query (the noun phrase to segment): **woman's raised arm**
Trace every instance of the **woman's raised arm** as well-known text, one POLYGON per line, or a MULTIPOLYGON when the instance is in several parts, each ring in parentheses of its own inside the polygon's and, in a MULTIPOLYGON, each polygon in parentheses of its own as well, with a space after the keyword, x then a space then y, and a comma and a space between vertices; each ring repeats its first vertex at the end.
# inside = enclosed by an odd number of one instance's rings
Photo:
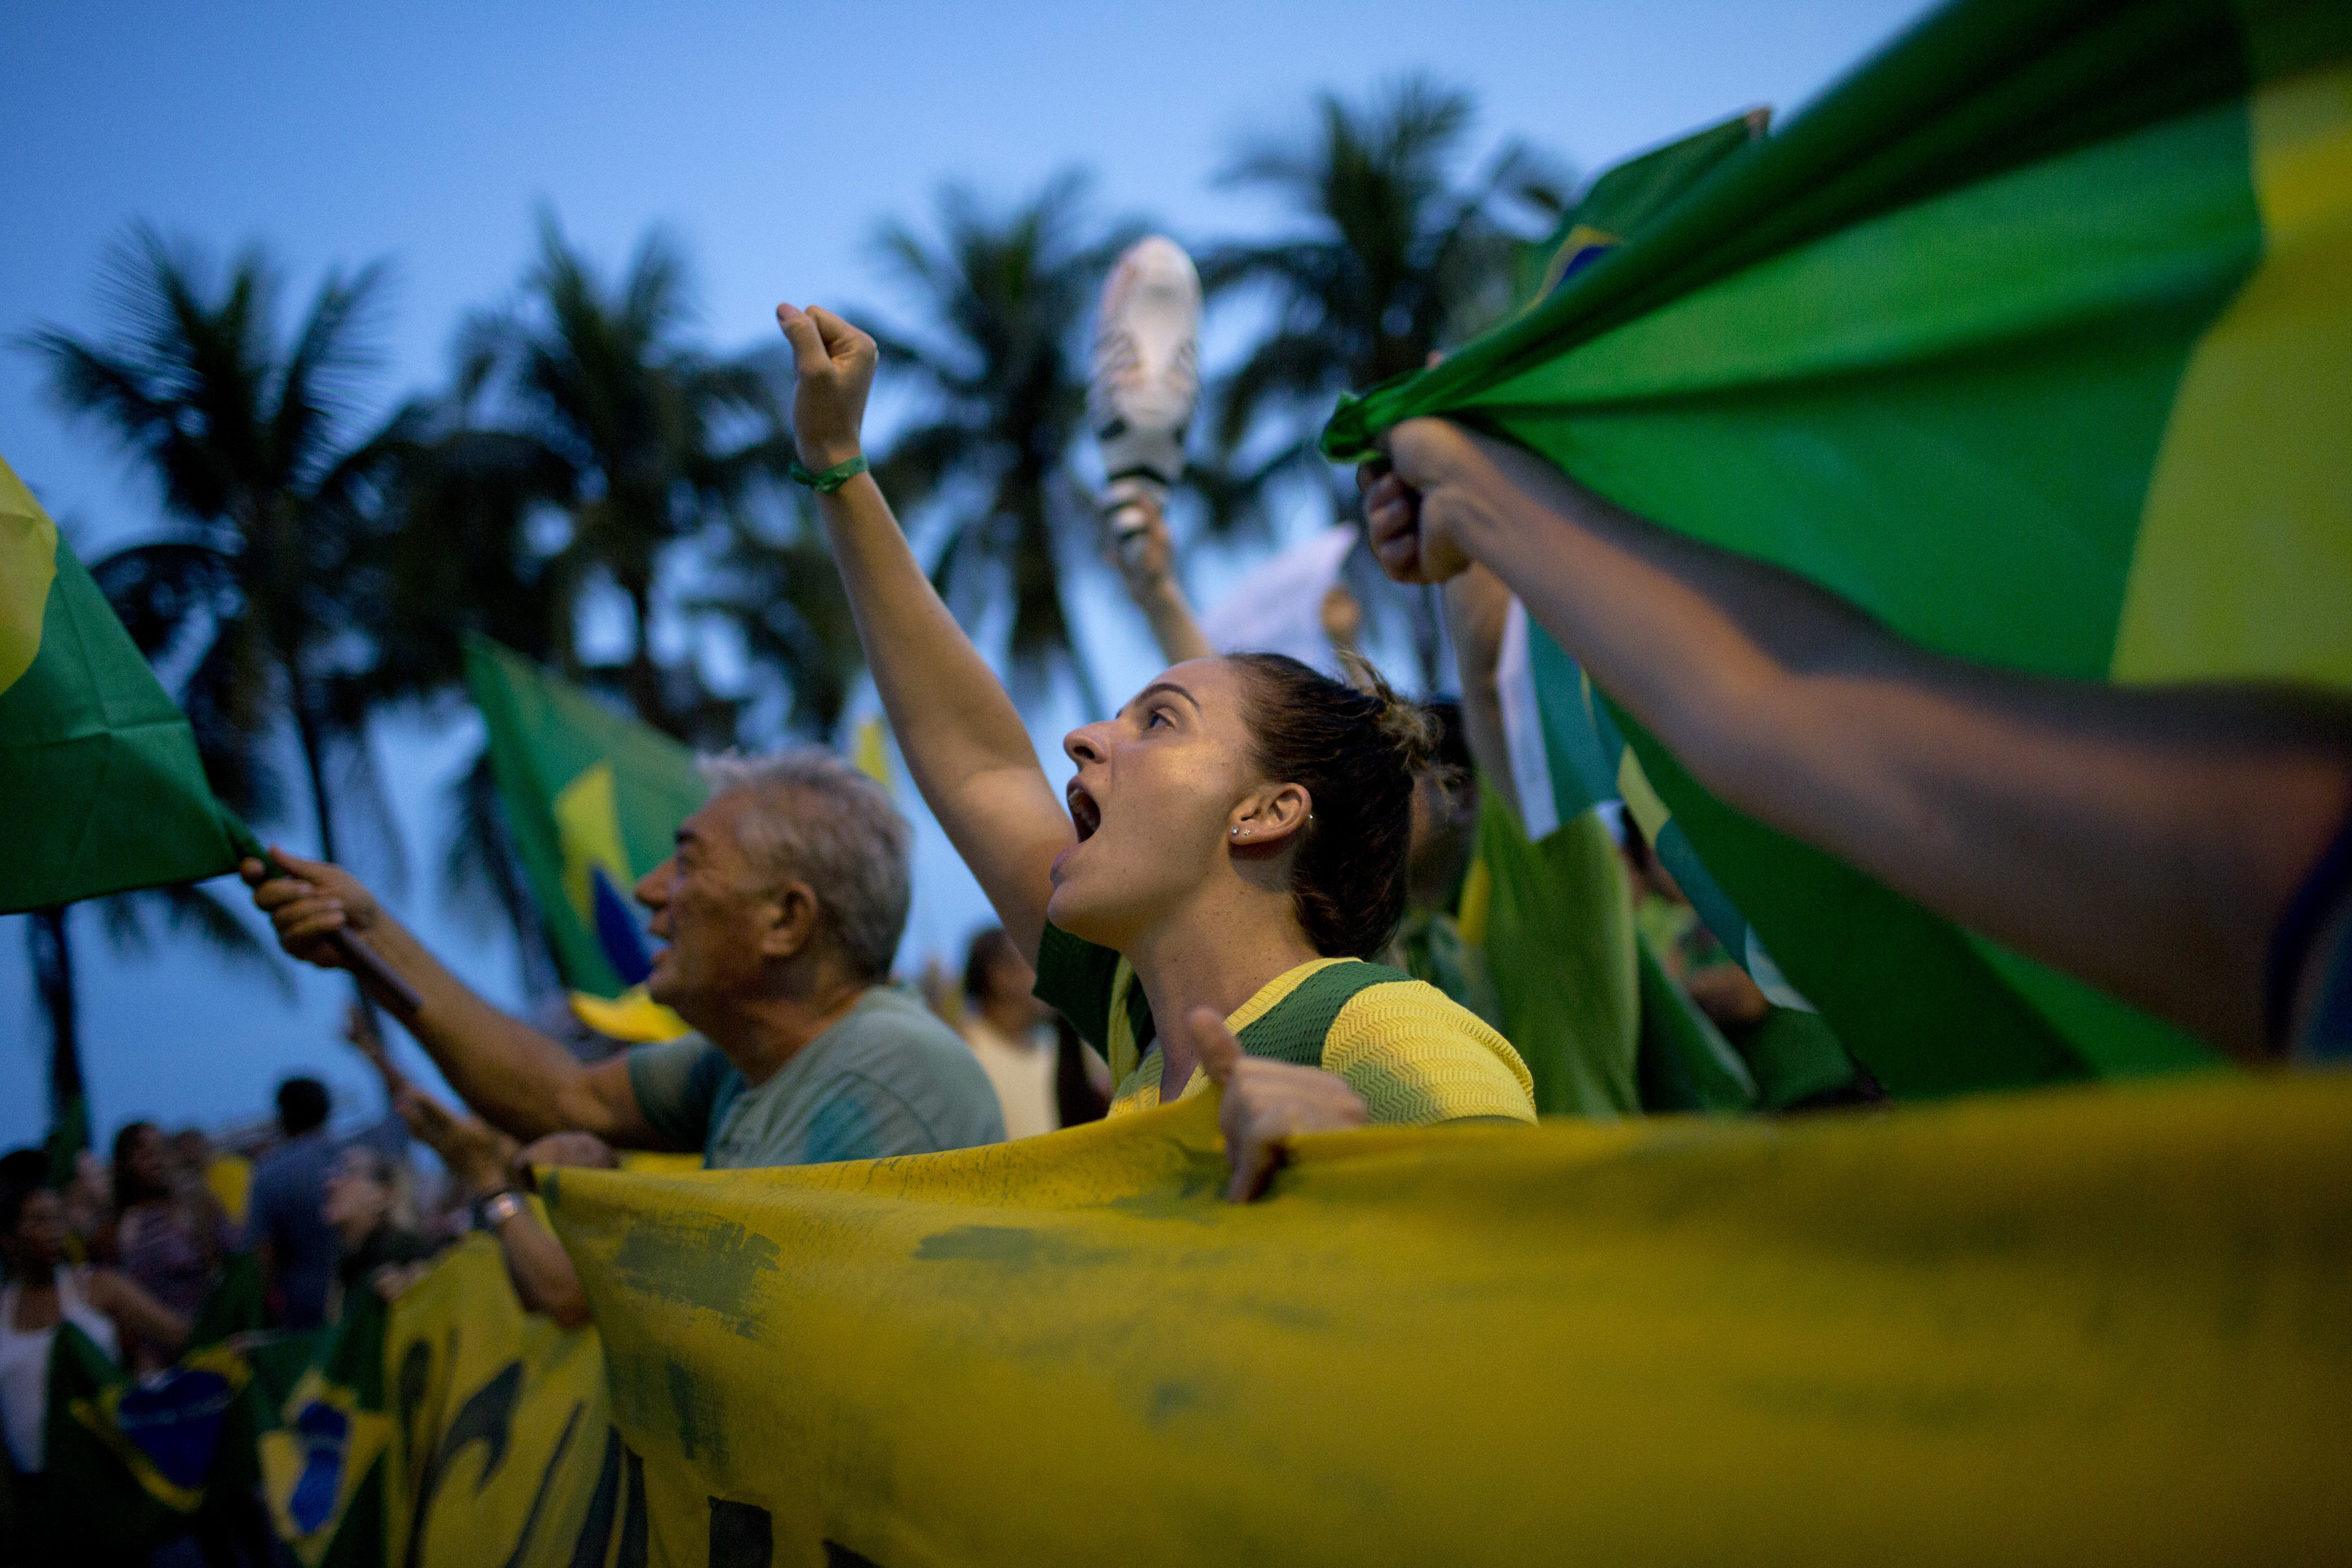
POLYGON ((144 1340, 173 1357, 184 1347, 192 1331, 189 1319, 162 1303, 125 1274, 110 1269, 96 1269, 89 1274, 89 1302, 113 1320, 120 1333, 144 1340))
MULTIPOLYGON (((1007 933, 1033 965, 1036 960, 1055 856, 1076 841, 1075 828, 1047 779, 1020 716, 1003 687, 933 590, 870 474, 861 473, 818 498, 818 507, 884 706, 920 792, 992 901, 1007 933)), ((776 312, 797 364, 792 418, 802 463, 820 474, 861 456, 861 421, 877 361, 875 340, 826 310, 783 305, 776 312)))

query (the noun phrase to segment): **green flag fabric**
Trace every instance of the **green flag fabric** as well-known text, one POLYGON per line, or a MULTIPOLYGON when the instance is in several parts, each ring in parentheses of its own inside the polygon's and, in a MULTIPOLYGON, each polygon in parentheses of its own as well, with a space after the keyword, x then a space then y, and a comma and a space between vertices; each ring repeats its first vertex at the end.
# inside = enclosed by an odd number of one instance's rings
POLYGON ((1654 1113, 1698 1111, 1713 1113, 1735 1113, 1756 1110, 1761 1103, 1760 1089, 1747 1064, 1719 1030, 1667 974, 1647 938, 1637 931, 1635 937, 1641 1033, 1636 1063, 1643 1109, 1654 1113))
MULTIPOLYGON (((1507 615, 1496 676, 1510 766, 1525 818, 1507 837, 1489 831, 1481 841, 1493 863, 1505 863, 1510 837, 1519 839, 1556 869, 1555 876, 1529 883, 1549 895, 1524 911, 1521 959, 1512 969, 1541 986, 1506 1033, 1527 1028, 1545 1058, 1547 1016, 1606 1006, 1625 987, 1636 998, 1623 1015, 1636 1038, 1631 1061, 1640 1106, 1648 1111, 1784 1109, 1855 1087, 1855 1065, 1835 1036, 1786 981, 1737 907, 1717 884, 1632 765, 1608 716, 1593 707, 1590 685, 1515 601, 1507 615), (1620 798, 1709 928, 1760 984, 1773 1006, 1764 1026, 1727 1038, 1664 970, 1628 898, 1613 843, 1594 806, 1620 798), (1573 1003, 1552 996, 1568 972, 1580 974, 1573 1003), (1563 945, 1587 955, 1562 964, 1563 945), (1538 681, 1535 653, 1548 653, 1538 681)), ((1530 1056, 1541 1109, 1571 1109, 1543 1102, 1543 1075, 1530 1056)))
POLYGON ((1475 892, 1465 896, 1465 916, 1475 897, 1480 906, 1475 927, 1499 997, 1502 1030, 1528 1065, 1539 1113, 1611 1118, 1642 1110, 1636 1078, 1640 1000, 1636 982, 1636 936, 1616 850, 1597 813, 1587 812, 1534 842, 1491 784, 1481 791, 1475 892))
POLYGON ((466 643, 467 685, 487 724, 491 764, 515 846, 531 884, 565 985, 572 989, 612 998, 644 979, 646 960, 629 896, 636 880, 669 855, 677 827, 706 797, 689 750, 638 721, 625 717, 506 648, 477 635, 466 643))
POLYGON ((204 879, 233 870, 241 853, 255 852, 249 832, 216 803, 206 783, 188 724, 54 524, 5 461, 0 461, 0 914, 42 908, 134 888, 204 879))
MULTIPOLYGON (((1440 365, 1344 402, 1323 438, 1332 458, 1355 459, 1401 419, 1445 413, 1520 443, 1612 499, 1686 535, 1797 571, 1929 649, 2000 668, 2123 683, 2248 677, 2352 686, 2352 14, 2339 5, 1963 0, 1927 19, 1769 138, 1723 126, 1654 158, 1643 180, 1601 181, 1558 235, 1549 294, 1440 365)), ((2212 1054, 2178 1030, 1931 915, 1838 862, 1728 810, 1536 631, 1529 641, 1564 816, 1603 792, 1625 799, 1710 925, 1766 987, 1797 992, 1893 1093, 1913 1096, 2204 1066, 2212 1054)))

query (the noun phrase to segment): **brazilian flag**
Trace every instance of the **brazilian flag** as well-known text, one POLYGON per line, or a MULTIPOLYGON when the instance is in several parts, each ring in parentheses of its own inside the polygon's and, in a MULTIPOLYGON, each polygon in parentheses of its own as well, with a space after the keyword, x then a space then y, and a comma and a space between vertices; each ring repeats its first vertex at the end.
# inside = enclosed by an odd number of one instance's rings
POLYGON ((196 1314, 188 1352, 169 1368, 135 1379, 71 1322, 59 1326, 50 1351, 46 1427, 47 1513, 79 1546, 128 1553, 149 1550, 194 1531, 216 1537, 249 1536, 257 1519, 236 1503, 259 1479, 254 1458, 256 1435, 265 1421, 256 1397, 269 1383, 241 1340, 262 1327, 262 1286, 254 1259, 234 1254, 196 1314))
POLYGON ((619 998, 644 980, 651 962, 630 894, 636 880, 669 856, 678 823, 703 802, 706 791, 688 749, 640 722, 625 717, 488 638, 470 636, 465 646, 467 685, 487 724, 490 761, 513 841, 541 909, 555 958, 566 987, 595 998, 619 998))
MULTIPOLYGON (((1770 136, 1736 121, 1597 183, 1535 272, 1540 298, 1442 364, 1343 402, 1323 438, 1329 456, 1350 461, 1402 419, 1445 413, 1522 444, 1612 499, 1691 537, 1784 567, 1851 601, 1920 645, 1995 668, 2123 683, 2249 679, 2352 686, 2352 7, 2298 0, 1964 0, 1932 16, 1770 136)), ((1566 813, 1603 782, 1657 829, 1660 849, 1728 945, 1811 1003, 1892 1092, 1916 1095, 2197 1067, 2211 1053, 2174 1029, 1928 913, 1842 863, 1727 810, 1539 636, 1533 656, 1566 813)))
POLYGON ((384 1561, 385 1521, 382 1460, 394 1437, 394 1420, 386 1413, 383 1350, 389 1308, 373 1290, 359 1290, 347 1297, 344 1319, 332 1329, 317 1332, 282 1358, 252 1451, 271 1526, 301 1568, 373 1568, 384 1561))
POLYGON ((217 803, 206 784, 189 726, 51 520, 4 460, 0 462, 0 914, 44 908, 134 888, 199 880, 232 871, 242 854, 260 852, 248 830, 217 803))

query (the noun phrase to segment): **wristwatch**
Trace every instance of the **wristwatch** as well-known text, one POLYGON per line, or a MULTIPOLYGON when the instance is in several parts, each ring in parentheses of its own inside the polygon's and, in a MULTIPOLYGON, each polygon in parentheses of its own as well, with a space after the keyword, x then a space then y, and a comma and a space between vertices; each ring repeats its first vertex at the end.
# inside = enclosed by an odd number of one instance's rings
POLYGON ((478 1228, 495 1233, 509 1220, 527 1211, 527 1201, 512 1189, 503 1189, 486 1196, 478 1201, 475 1207, 476 1224, 478 1228))

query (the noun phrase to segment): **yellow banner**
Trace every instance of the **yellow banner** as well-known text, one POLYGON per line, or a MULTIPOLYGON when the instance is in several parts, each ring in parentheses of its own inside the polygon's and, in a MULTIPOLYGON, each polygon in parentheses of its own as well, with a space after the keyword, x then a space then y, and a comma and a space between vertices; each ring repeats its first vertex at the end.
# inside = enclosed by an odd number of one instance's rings
POLYGON ((551 1208, 594 1305, 632 1496, 613 1539, 621 1563, 2342 1563, 2352 1548, 2352 1081, 2310 1078, 2073 1091, 1784 1124, 1690 1122, 1370 1133, 1306 1141, 1268 1202, 1225 1207, 1211 1101, 968 1153, 824 1167, 667 1176, 563 1170, 551 1208))
POLYGON ((384 1341, 384 1408, 392 1427, 383 1459, 384 1563, 392 1568, 460 1564, 531 1568, 604 1563, 617 1499, 620 1454, 609 1423, 601 1354, 593 1330, 569 1333, 521 1309, 495 1242, 479 1234, 467 1238, 394 1304, 384 1341), (581 1552, 583 1533, 596 1543, 581 1552))

